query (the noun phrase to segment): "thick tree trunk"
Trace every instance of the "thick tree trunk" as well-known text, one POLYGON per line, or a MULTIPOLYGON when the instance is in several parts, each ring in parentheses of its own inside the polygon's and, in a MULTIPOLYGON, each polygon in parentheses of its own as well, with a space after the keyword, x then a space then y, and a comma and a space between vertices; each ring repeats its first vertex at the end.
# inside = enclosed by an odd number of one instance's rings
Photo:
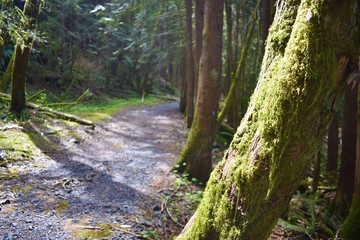
POLYGON ((336 203, 336 212, 343 217, 347 215, 350 207, 353 194, 355 169, 356 159, 356 121, 357 99, 357 88, 353 88, 350 84, 345 90, 344 111, 344 121, 342 131, 342 145, 341 160, 337 190, 335 201, 336 203))
POLYGON ((199 86, 196 104, 196 110, 193 125, 190 131, 187 143, 178 161, 178 171, 188 173, 190 178, 196 178, 202 182, 206 182, 212 169, 212 149, 215 132, 216 122, 216 116, 220 94, 221 64, 222 35, 223 17, 223 1, 219 0, 207 0, 205 6, 204 36, 202 55, 200 61, 199 86))
MULTIPOLYGON (((355 240, 359 238, 360 234, 360 103, 358 100, 357 107, 357 129, 356 152, 356 163, 355 174, 354 189, 351 207, 349 213, 344 222, 342 226, 341 235, 344 239, 351 240, 355 240)), ((360 99, 360 86, 359 84, 358 93, 358 99, 360 99)))
POLYGON ((185 67, 186 95, 186 116, 187 128, 191 128, 194 115, 194 99, 195 75, 193 51, 192 40, 192 0, 185 0, 186 12, 186 37, 185 44, 186 60, 185 64, 186 68, 185 67))
POLYGON ((341 58, 339 65, 336 60, 338 54, 358 53, 358 35, 354 18, 350 13, 357 8, 356 1, 317 1, 303 0, 300 5, 298 0, 279 1, 274 24, 270 30, 259 83, 252 98, 248 111, 239 128, 223 160, 212 173, 203 198, 196 213, 189 222, 178 239, 200 240, 231 239, 258 240, 267 239, 282 212, 287 206, 294 192, 303 178, 311 160, 323 140, 341 92, 336 88, 340 83, 334 81, 335 72, 338 66, 338 74, 342 73, 348 56, 341 58), (347 26, 346 30, 339 26, 347 26))

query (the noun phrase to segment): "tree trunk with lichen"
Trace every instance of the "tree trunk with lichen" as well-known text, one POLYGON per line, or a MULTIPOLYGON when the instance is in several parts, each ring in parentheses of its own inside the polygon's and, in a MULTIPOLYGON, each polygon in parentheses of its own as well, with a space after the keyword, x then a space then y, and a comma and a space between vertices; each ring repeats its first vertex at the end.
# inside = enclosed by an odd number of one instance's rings
POLYGON ((341 237, 348 240, 354 240, 359 238, 360 234, 360 100, 359 102, 360 96, 360 84, 358 90, 358 100, 357 104, 358 108, 357 113, 357 129, 356 152, 356 163, 355 174, 354 189, 352 198, 352 202, 349 213, 346 218, 341 228, 341 237))
POLYGON ((206 182, 212 169, 212 150, 216 124, 216 116, 220 94, 221 62, 222 36, 223 14, 223 1, 219 0, 208 0, 205 4, 205 16, 203 42, 203 47, 200 61, 199 82, 195 114, 193 124, 190 131, 186 145, 177 163, 178 167, 176 169, 180 172, 189 174, 189 178, 195 178, 202 182, 206 182))
MULTIPOLYGON (((22 43, 18 43, 15 47, 13 63, 11 79, 12 80, 11 89, 11 99, 10 110, 18 114, 23 114, 26 108, 25 91, 26 80, 28 65, 29 60, 33 42, 33 38, 31 36, 29 32, 29 36, 25 37, 22 43)), ((24 7, 24 15, 28 18, 26 22, 26 26, 23 26, 24 29, 34 31, 37 20, 40 10, 41 0, 27 0, 24 7)))
POLYGON ((358 51, 357 15, 357 0, 345 1, 325 0, 319 1, 301 0, 289 0, 287 1, 278 1, 276 15, 267 40, 266 49, 259 81, 248 110, 223 160, 212 173, 207 185, 203 200, 177 240, 207 240, 230 239, 259 240, 268 238, 281 213, 287 206, 293 194, 297 188, 318 148, 323 140, 342 91, 338 89, 344 84, 342 80, 346 67, 350 65, 358 51))

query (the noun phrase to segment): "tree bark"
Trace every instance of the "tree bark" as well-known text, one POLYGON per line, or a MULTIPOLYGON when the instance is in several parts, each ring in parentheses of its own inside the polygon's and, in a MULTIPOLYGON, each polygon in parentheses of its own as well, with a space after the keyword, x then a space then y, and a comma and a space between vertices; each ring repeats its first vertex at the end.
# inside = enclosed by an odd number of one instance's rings
POLYGON ((270 30, 260 78, 248 110, 223 160, 212 173, 206 188, 204 197, 195 214, 177 239, 194 239, 201 240, 230 239, 259 240, 268 238, 281 213, 287 206, 294 192, 303 178, 311 160, 324 138, 334 110, 342 92, 338 88, 343 82, 335 83, 334 76, 342 70, 347 58, 355 59, 354 53, 358 53, 358 34, 356 27, 357 22, 349 12, 357 14, 357 1, 331 1, 290 0, 278 2, 278 7, 274 23, 270 30), (339 64, 336 57, 341 54, 345 54, 339 64), (347 26, 346 29, 339 26, 347 26))
POLYGON ((11 57, 9 62, 6 68, 4 75, 2 77, 0 84, 0 91, 5 93, 7 90, 11 82, 12 73, 13 69, 13 62, 15 56, 14 53, 11 57))
MULTIPOLYGON (((341 237, 348 240, 355 240, 359 238, 360 234, 360 103, 358 100, 357 105, 357 128, 356 151, 356 162, 355 175, 354 188, 351 207, 349 213, 344 222, 341 228, 341 237)), ((360 99, 360 84, 358 90, 358 99, 360 99)))
POLYGON ((190 131, 186 145, 177 163, 179 172, 185 172, 189 174, 189 178, 195 178, 202 182, 206 182, 212 169, 212 149, 216 125, 216 115, 218 108, 218 103, 220 96, 221 64, 222 42, 223 12, 223 1, 219 0, 207 0, 205 6, 205 16, 202 55, 200 61, 199 86, 196 104, 196 110, 193 125, 190 131))
MULTIPOLYGON (((187 71, 186 70, 181 71, 181 77, 182 81, 181 88, 181 93, 179 106, 179 110, 181 113, 185 113, 186 112, 186 108, 187 92, 186 80, 185 71, 187 71)), ((184 70, 184 66, 186 69, 186 57, 184 54, 182 58, 182 62, 181 66, 183 67, 184 70)))
POLYGON ((195 3, 195 98, 197 93, 199 78, 199 67, 202 48, 202 43, 203 39, 202 35, 203 33, 204 19, 204 8, 205 0, 196 0, 195 3))
POLYGON ((339 138, 338 134, 339 134, 338 130, 339 126, 338 115, 339 114, 335 113, 331 124, 329 129, 328 136, 327 158, 327 171, 329 175, 331 175, 336 174, 337 170, 337 165, 338 157, 339 151, 338 153, 339 145, 339 138))
MULTIPOLYGON (((227 61, 226 65, 227 65, 226 73, 226 77, 224 83, 224 87, 223 89, 224 93, 228 93, 231 85, 232 79, 232 77, 234 73, 235 65, 233 53, 233 46, 232 48, 233 40, 233 24, 232 9, 231 2, 228 0, 226 1, 225 2, 225 8, 226 30, 226 53, 227 61)), ((235 120, 237 113, 236 111, 228 111, 228 117, 227 115, 228 123, 230 126, 235 128, 237 125, 236 126, 233 124, 235 120)), ((233 110, 238 107, 237 106, 236 101, 233 101, 237 98, 236 97, 232 99, 230 108, 233 110)))
POLYGON ((355 169, 356 159, 356 135, 357 129, 356 122, 357 100, 357 88, 353 88, 350 84, 345 90, 344 105, 344 121, 342 129, 342 143, 341 162, 340 166, 338 183, 335 201, 336 207, 336 212, 343 217, 347 216, 351 203, 353 194, 354 182, 355 169))
MULTIPOLYGON (((263 21, 262 28, 263 26, 262 33, 262 39, 264 44, 265 44, 267 36, 268 36, 269 29, 271 24, 271 0, 262 0, 263 4, 263 21)), ((263 45, 263 52, 265 49, 265 45, 263 45)))
POLYGON ((186 68, 185 70, 186 92, 186 118, 187 128, 191 128, 194 115, 194 90, 195 84, 194 86, 195 81, 194 62, 193 52, 192 39, 192 0, 185 0, 186 14, 186 37, 185 44, 186 60, 185 64, 186 68))
MULTIPOLYGON (((28 36, 23 43, 18 43, 15 47, 13 63, 12 75, 11 80, 12 78, 11 99, 10 110, 18 114, 22 114, 26 108, 25 89, 25 85, 30 54, 32 48, 33 40, 32 36, 28 36)), ((28 25, 22 28, 34 30, 40 10, 41 0, 27 0, 24 7, 24 15, 28 17, 28 25)))

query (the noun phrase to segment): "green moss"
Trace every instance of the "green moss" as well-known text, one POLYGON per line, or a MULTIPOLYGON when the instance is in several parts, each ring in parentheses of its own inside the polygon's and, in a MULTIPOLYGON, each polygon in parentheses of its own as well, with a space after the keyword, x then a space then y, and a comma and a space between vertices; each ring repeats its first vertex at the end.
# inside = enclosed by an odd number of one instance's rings
POLYGON ((77 116, 90 120, 94 122, 98 122, 103 120, 116 114, 120 110, 126 107, 142 105, 153 105, 162 102, 159 98, 153 97, 144 98, 144 99, 137 97, 133 97, 128 99, 114 99, 103 102, 97 102, 81 104, 76 105, 72 108, 65 111, 71 114, 75 114, 77 116))
POLYGON ((342 226, 341 232, 341 237, 348 240, 354 240, 359 238, 360 234, 360 197, 356 196, 354 196, 352 201, 352 205, 351 206, 350 211, 344 222, 342 226))
POLYGON ((101 224, 95 228, 87 228, 89 229, 82 227, 74 227, 76 228, 72 230, 72 234, 77 237, 88 239, 92 239, 107 238, 112 232, 111 228, 112 228, 113 225, 108 223, 103 223, 105 224, 101 224))
POLYGON ((19 193, 19 192, 23 193, 24 192, 28 192, 32 190, 33 188, 34 190, 34 186, 28 185, 27 185, 23 187, 19 187, 17 186, 12 188, 11 191, 11 192, 15 193, 19 193))
POLYGON ((316 151, 326 132, 326 126, 331 115, 326 109, 333 99, 329 99, 329 95, 333 96, 336 104, 337 96, 331 92, 332 81, 336 67, 335 48, 332 38, 327 35, 332 32, 324 26, 322 21, 327 5, 321 1, 302 1, 299 8, 296 3, 301 1, 289 1, 292 6, 286 7, 283 14, 275 22, 268 45, 267 54, 263 63, 261 78, 250 104, 249 109, 238 130, 224 159, 213 172, 208 183, 203 200, 199 207, 192 226, 182 239, 266 239, 269 235, 279 216, 287 206, 293 194, 304 175, 309 164, 309 160, 316 151), (283 16, 287 18, 287 22, 281 22, 283 16), (307 19, 310 11, 312 17, 307 19))
POLYGON ((63 201, 62 201, 56 204, 57 205, 53 208, 58 212, 64 212, 68 210, 69 208, 69 202, 65 200, 63 201))
POLYGON ((15 178, 15 176, 8 174, 6 174, 0 173, 0 180, 11 180, 15 178))
POLYGON ((28 136, 24 133, 19 131, 8 130, 4 132, 0 132, 0 149, 4 150, 6 153, 5 159, 9 162, 19 160, 27 160, 31 159, 34 149, 28 136))

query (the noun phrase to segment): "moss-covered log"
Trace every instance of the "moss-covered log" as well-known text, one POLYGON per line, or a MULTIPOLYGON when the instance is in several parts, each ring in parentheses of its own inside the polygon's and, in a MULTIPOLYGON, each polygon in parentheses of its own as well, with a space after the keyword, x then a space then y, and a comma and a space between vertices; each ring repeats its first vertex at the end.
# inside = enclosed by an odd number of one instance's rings
POLYGON ((203 199, 197 211, 187 225, 178 239, 205 240, 230 239, 259 240, 268 238, 281 213, 286 207, 300 182, 325 135, 330 121, 342 92, 339 88, 345 83, 334 80, 343 79, 344 69, 348 64, 348 58, 353 59, 358 52, 357 11, 357 1, 344 1, 326 0, 314 1, 308 0, 294 1, 279 1, 274 23, 270 30, 259 82, 251 101, 249 108, 223 160, 213 172, 209 180, 203 199))

